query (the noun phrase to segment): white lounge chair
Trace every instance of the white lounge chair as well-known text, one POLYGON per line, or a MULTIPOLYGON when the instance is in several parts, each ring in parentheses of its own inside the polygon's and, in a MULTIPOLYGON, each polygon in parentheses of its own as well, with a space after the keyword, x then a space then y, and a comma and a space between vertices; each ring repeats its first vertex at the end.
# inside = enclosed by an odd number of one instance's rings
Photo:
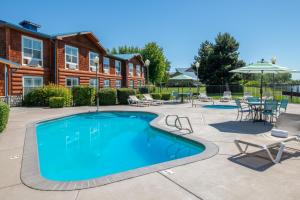
POLYGON ((127 100, 129 105, 142 106, 150 106, 150 102, 148 101, 138 99, 136 96, 132 95, 131 94, 127 100))
POLYGON ((292 141, 300 141, 300 137, 299 133, 300 129, 300 115, 283 113, 279 117, 276 123, 276 129, 280 129, 283 130, 288 131, 288 137, 284 138, 275 137, 270 134, 272 133, 269 133, 257 136, 251 136, 245 137, 242 139, 237 139, 234 141, 237 147, 241 154, 247 154, 247 150, 249 146, 259 148, 266 151, 269 157, 274 164, 279 163, 283 154, 285 146, 286 143, 292 141), (279 147, 278 152, 275 157, 272 154, 270 150, 270 149, 278 147, 277 148, 279 147), (242 146, 243 145, 245 146, 244 150, 242 146))
POLYGON ((198 97, 199 100, 205 102, 209 102, 213 101, 213 98, 212 97, 208 97, 206 93, 207 92, 202 92, 204 93, 200 93, 198 97))
POLYGON ((224 91, 223 96, 224 97, 221 97, 220 101, 223 102, 228 102, 232 100, 232 98, 231 91, 224 91))
POLYGON ((144 98, 144 100, 150 102, 152 106, 153 105, 161 105, 165 102, 162 100, 153 99, 153 97, 149 94, 143 94, 144 98))
POLYGON ((244 94, 241 100, 244 102, 248 100, 246 99, 253 97, 252 93, 250 92, 244 92, 244 94))

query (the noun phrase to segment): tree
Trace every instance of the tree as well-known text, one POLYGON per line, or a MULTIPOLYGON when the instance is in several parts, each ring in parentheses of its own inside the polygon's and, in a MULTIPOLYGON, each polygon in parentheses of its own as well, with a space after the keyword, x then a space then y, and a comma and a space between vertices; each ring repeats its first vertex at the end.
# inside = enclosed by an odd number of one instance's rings
POLYGON ((229 83, 233 83, 239 81, 242 77, 238 74, 228 72, 246 64, 241 60, 239 60, 239 51, 238 53, 239 43, 228 33, 223 34, 219 33, 215 39, 215 42, 213 43, 206 41, 201 44, 198 51, 198 55, 194 57, 194 62, 192 66, 195 68, 195 63, 198 62, 200 63, 199 74, 199 78, 201 82, 211 85, 223 85, 229 83))
POLYGON ((123 45, 125 46, 120 46, 117 48, 111 48, 113 49, 109 52, 112 54, 126 54, 137 53, 141 53, 141 49, 139 47, 131 46, 123 45))
POLYGON ((145 46, 141 52, 143 59, 145 60, 149 59, 150 60, 149 71, 149 78, 152 83, 160 83, 163 79, 164 76, 166 72, 166 59, 164 55, 163 48, 159 47, 155 42, 151 42, 145 45, 145 46))

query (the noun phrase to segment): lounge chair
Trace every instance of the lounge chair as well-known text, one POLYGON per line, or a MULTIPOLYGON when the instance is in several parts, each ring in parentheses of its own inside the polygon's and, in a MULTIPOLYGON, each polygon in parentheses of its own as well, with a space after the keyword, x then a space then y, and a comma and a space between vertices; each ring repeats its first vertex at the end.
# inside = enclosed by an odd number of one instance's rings
POLYGON ((149 94, 143 94, 144 98, 144 100, 150 102, 151 105, 161 105, 165 102, 163 100, 159 100, 153 99, 151 95, 149 94))
POLYGON ((205 102, 209 102, 213 101, 213 98, 212 97, 208 97, 206 93, 207 92, 202 92, 204 93, 200 93, 198 97, 199 100, 205 102))
POLYGON ((148 101, 138 99, 136 96, 132 95, 131 94, 127 100, 129 105, 142 106, 150 106, 150 102, 148 101))
POLYGON ((220 101, 223 102, 228 102, 232 100, 232 98, 231 91, 224 91, 223 96, 224 97, 221 97, 220 101))
POLYGON ((266 91, 263 93, 263 98, 262 96, 263 100, 272 100, 273 98, 273 97, 270 92, 266 91))
POLYGON ((288 137, 284 138, 275 137, 270 134, 270 133, 257 136, 249 136, 242 139, 238 139, 234 140, 235 143, 237 147, 241 154, 247 154, 247 150, 249 146, 259 148, 266 151, 271 161, 276 164, 280 162, 285 146, 286 143, 292 141, 300 141, 300 137, 299 133, 300 129, 300 115, 294 114, 282 113, 277 120, 276 124, 275 125, 276 129, 278 129, 288 131, 288 137), (270 150, 273 148, 278 148, 279 146, 278 152, 275 157, 272 154, 270 150), (242 145, 245 145, 245 148, 243 150, 242 145))

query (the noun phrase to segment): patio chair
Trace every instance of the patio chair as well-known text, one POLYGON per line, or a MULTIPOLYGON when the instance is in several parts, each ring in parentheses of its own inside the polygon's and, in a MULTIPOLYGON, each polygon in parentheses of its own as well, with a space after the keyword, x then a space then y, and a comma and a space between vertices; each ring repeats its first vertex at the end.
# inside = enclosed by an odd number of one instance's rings
POLYGON ((176 92, 173 91, 171 95, 173 100, 173 101, 178 102, 180 100, 179 95, 179 94, 180 93, 176 92))
POLYGON ((162 100, 153 99, 153 97, 149 94, 143 94, 144 98, 143 100, 147 101, 152 105, 161 105, 165 102, 162 100))
POLYGON ((275 116, 276 119, 277 117, 277 113, 278 103, 277 101, 269 100, 265 100, 264 107, 262 113, 266 121, 267 117, 271 118, 270 119, 270 123, 272 123, 275 116))
POLYGON ((129 105, 142 106, 150 106, 150 102, 148 101, 138 99, 136 96, 132 95, 131 94, 127 100, 129 105))
POLYGON ((255 147, 263 150, 267 152, 267 154, 272 162, 276 164, 280 162, 283 153, 285 148, 285 144, 288 142, 292 141, 296 141, 300 142, 300 134, 299 136, 300 128, 300 115, 294 114, 292 114, 282 113, 278 118, 275 125, 276 129, 278 129, 288 131, 288 137, 284 138, 280 138, 272 136, 270 133, 265 134, 257 136, 251 136, 245 137, 242 139, 238 139, 234 140, 234 142, 241 154, 248 154, 247 150, 249 146, 255 147), (270 150, 273 148, 277 148, 279 147, 278 151, 275 157, 272 154, 270 150), (243 150, 242 145, 246 145, 244 149, 243 150))
POLYGON ((238 112, 236 120, 238 120, 238 119, 240 115, 240 121, 242 120, 243 116, 244 113, 248 113, 249 114, 245 117, 248 118, 248 115, 249 117, 251 113, 252 115, 252 112, 249 106, 243 106, 240 101, 241 100, 236 99, 235 101, 238 108, 238 112))
POLYGON ((209 102, 213 101, 213 98, 212 97, 208 97, 206 93, 207 92, 203 92, 199 94, 198 99, 201 101, 205 102, 209 102))
POLYGON ((228 102, 232 100, 232 98, 231 91, 224 91, 223 96, 224 97, 221 97, 220 101, 223 102, 228 102))
POLYGON ((248 97, 246 100, 249 102, 258 102, 261 100, 257 97, 248 97))
POLYGON ((286 112, 288 104, 288 100, 286 99, 282 99, 280 102, 279 110, 278 110, 280 114, 282 109, 285 110, 282 112, 286 112))

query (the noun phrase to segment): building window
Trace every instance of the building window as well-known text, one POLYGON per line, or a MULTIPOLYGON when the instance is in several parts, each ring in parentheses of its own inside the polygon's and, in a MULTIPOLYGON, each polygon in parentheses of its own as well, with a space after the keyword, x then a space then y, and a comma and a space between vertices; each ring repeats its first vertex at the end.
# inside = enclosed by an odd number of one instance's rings
POLYGON ((104 80, 104 88, 109 88, 110 86, 110 80, 104 80))
POLYGON ((69 69, 78 69, 78 48, 77 48, 71 46, 65 45, 65 67, 69 69))
POLYGON ((40 40, 25 36, 22 36, 22 63, 25 65, 37 67, 42 67, 43 65, 43 44, 42 40, 40 40))
POLYGON ((42 87, 43 85, 43 77, 35 76, 24 76, 23 79, 23 95, 25 95, 29 93, 33 88, 42 87))
POLYGON ((98 57, 100 56, 96 53, 90 51, 89 54, 89 65, 90 71, 96 71, 96 65, 94 61, 94 59, 97 55, 98 57))
POLYGON ((137 83, 139 88, 140 86, 141 88, 142 84, 141 79, 140 81, 139 79, 137 83))
POLYGON ((135 81, 131 80, 129 82, 129 87, 133 87, 132 88, 134 87, 134 82, 135 81))
POLYGON ((121 62, 117 60, 115 60, 115 65, 116 75, 121 75, 121 62))
POLYGON ((128 64, 129 70, 129 75, 132 76, 133 76, 133 64, 131 63, 128 64))
POLYGON ((109 58, 105 57, 104 56, 103 63, 103 67, 104 73, 108 74, 109 72, 110 61, 109 58))
POLYGON ((97 79, 95 78, 91 78, 89 82, 90 87, 92 87, 96 88, 97 86, 97 79))
POLYGON ((121 88, 121 80, 116 80, 115 84, 116 88, 121 88))
POLYGON ((136 65, 136 74, 137 76, 141 76, 141 66, 140 65, 136 65))
POLYGON ((75 77, 67 77, 66 80, 66 87, 72 87, 80 85, 79 84, 79 78, 75 77))

